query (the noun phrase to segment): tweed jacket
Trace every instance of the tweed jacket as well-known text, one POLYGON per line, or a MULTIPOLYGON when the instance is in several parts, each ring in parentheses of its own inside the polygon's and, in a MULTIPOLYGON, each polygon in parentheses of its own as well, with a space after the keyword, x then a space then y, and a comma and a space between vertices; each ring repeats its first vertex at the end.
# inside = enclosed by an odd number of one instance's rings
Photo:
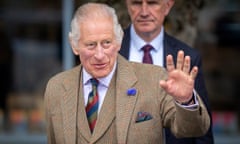
MULTIPOLYGON (((178 139, 172 134, 171 133, 169 129, 166 129, 166 144, 213 144, 214 140, 212 132, 212 125, 211 110, 208 98, 208 95, 206 87, 202 70, 202 62, 200 54, 198 53, 196 49, 192 48, 180 41, 169 35, 165 32, 164 34, 163 47, 163 52, 164 56, 162 58, 164 63, 163 64, 165 68, 166 66, 166 56, 170 54, 173 56, 175 63, 176 63, 177 54, 179 50, 183 50, 185 54, 185 55, 189 55, 191 58, 191 68, 194 66, 198 66, 199 71, 197 76, 195 80, 195 89, 201 97, 207 109, 210 116, 211 123, 208 131, 204 136, 198 137, 187 138, 178 139)), ((129 58, 129 52, 131 36, 130 35, 130 26, 124 30, 124 37, 122 42, 122 46, 119 53, 127 59, 129 58)))
POLYGON ((176 104, 172 97, 165 92, 159 85, 159 79, 166 79, 167 74, 164 68, 146 64, 141 64, 127 61, 126 59, 119 55, 118 54, 117 63, 117 67, 109 87, 96 124, 93 134, 90 133, 86 116, 82 93, 83 93, 81 81, 81 72, 82 66, 80 65, 70 70, 58 74, 49 80, 46 88, 44 100, 46 111, 48 142, 50 144, 87 144, 89 143, 104 144, 108 143, 129 144, 137 143, 135 144, 162 144, 162 127, 169 127, 177 137, 189 136, 198 136, 202 135, 208 130, 210 123, 210 119, 207 111, 200 97, 197 95, 199 106, 195 109, 190 110, 183 108, 176 104), (138 117, 139 113, 143 113, 151 118, 139 121, 138 117), (132 88, 137 92, 134 94, 129 94, 127 91, 132 88))

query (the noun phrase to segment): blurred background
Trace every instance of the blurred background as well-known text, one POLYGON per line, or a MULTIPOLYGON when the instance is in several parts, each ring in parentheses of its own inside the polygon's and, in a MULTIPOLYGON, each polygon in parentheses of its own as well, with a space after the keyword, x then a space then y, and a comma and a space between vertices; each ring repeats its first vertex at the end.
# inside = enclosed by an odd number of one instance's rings
MULTIPOLYGON (((77 59, 73 55, 68 42, 68 33, 73 11, 80 5, 93 0, 24 0, 0 0, 0 102, 0 144, 33 144, 46 144, 46 139, 44 114, 43 95, 45 86, 49 78, 58 72, 69 69, 77 64, 77 59)), ((183 0, 176 0, 175 5, 170 14, 166 19, 165 28, 167 32, 199 50, 202 55, 204 74, 209 95, 210 104, 212 109, 214 138, 216 144, 240 144, 240 95, 240 67, 238 62, 240 61, 240 0, 193 0, 189 1, 183 0)), ((106 3, 114 7, 117 11, 122 26, 125 27, 129 24, 129 18, 123 1, 113 0, 96 0, 94 1, 106 3)))

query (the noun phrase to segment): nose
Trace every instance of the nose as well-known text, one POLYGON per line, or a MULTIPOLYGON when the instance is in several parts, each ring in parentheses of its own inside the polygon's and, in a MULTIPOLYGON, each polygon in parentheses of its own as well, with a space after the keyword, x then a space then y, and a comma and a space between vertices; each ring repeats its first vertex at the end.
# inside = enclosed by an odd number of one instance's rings
POLYGON ((104 57, 104 49, 99 43, 96 49, 94 57, 99 60, 103 59, 104 57))
POLYGON ((141 15, 143 16, 147 16, 149 12, 148 4, 144 2, 143 1, 141 8, 141 15))

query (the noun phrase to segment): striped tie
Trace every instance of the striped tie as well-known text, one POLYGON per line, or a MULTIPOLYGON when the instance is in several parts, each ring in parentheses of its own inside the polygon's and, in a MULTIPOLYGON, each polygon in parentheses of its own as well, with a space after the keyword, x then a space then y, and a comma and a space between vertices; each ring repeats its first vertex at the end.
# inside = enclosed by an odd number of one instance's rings
POLYGON ((86 112, 89 124, 89 125, 91 132, 93 132, 95 124, 96 124, 98 111, 98 107, 99 103, 98 98, 97 88, 98 84, 98 80, 93 78, 91 79, 90 80, 90 81, 92 85, 92 91, 89 93, 88 98, 88 103, 86 107, 86 112))

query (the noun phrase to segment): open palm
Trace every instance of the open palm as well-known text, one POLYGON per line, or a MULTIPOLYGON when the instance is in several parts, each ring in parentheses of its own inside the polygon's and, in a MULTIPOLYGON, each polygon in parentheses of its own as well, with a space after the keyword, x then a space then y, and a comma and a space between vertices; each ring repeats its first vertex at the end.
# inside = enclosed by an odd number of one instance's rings
POLYGON ((184 58, 184 53, 182 50, 178 52, 176 67, 173 61, 173 59, 171 55, 168 55, 166 59, 167 63, 167 66, 168 76, 167 80, 161 80, 160 82, 160 86, 168 93, 173 96, 174 99, 179 102, 184 102, 189 101, 192 97, 194 86, 195 77, 196 77, 198 70, 198 69, 195 65, 190 71, 190 61, 191 61, 189 56, 185 56, 184 58))

